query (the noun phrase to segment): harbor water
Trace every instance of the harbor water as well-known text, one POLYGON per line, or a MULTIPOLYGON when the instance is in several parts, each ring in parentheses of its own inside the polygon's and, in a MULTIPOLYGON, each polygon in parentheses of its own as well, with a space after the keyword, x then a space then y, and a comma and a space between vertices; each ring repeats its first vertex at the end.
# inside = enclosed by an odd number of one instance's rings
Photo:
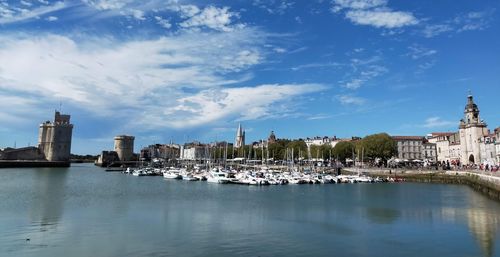
POLYGON ((466 186, 416 183, 336 184, 265 186, 250 186, 208 183, 203 181, 166 180, 162 177, 137 177, 116 172, 108 172, 89 164, 74 164, 69 168, 0 169, 0 256, 35 256, 39 257, 68 256, 317 256, 485 256, 500 256, 500 203, 491 200, 466 186))

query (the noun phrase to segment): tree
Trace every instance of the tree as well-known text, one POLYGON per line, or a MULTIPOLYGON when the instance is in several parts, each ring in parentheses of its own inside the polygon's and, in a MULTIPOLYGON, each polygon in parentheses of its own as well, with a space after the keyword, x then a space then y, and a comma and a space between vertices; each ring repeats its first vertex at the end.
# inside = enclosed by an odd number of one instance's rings
POLYGON ((307 147, 306 143, 302 140, 295 140, 290 142, 286 145, 286 148, 290 149, 290 152, 292 148, 293 149, 294 157, 294 159, 298 159, 301 157, 307 156, 306 155, 307 151, 307 147))
POLYGON ((338 143, 337 143, 333 149, 332 152, 335 158, 344 163, 345 163, 346 159, 348 158, 352 158, 353 154, 355 150, 355 143, 351 141, 342 141, 338 143))
POLYGON ((322 144, 320 148, 321 155, 324 160, 330 159, 330 157, 332 153, 332 149, 333 149, 331 145, 329 144, 322 144))
POLYGON ((380 134, 375 134, 367 136, 361 140, 357 147, 359 152, 364 154, 364 158, 373 161, 377 158, 380 158, 384 163, 389 159, 397 154, 397 147, 396 143, 388 134, 384 133, 378 133, 380 134))
POLYGON ((273 143, 268 145, 269 156, 270 158, 274 158, 276 160, 282 160, 285 158, 286 152, 286 148, 287 146, 291 141, 287 139, 278 139, 277 141, 273 143))

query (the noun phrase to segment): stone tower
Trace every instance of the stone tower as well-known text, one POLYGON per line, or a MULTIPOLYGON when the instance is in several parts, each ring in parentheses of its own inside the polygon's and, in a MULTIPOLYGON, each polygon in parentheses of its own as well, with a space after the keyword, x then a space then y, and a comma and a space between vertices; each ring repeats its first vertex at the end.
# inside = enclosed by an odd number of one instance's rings
POLYGON ((117 154, 119 158, 120 161, 131 161, 133 158, 134 141, 135 137, 133 136, 121 135, 114 137, 114 150, 117 154))
POLYGON ((470 164, 477 163, 481 160, 480 151, 480 138, 488 134, 487 127, 486 123, 480 119, 478 106, 474 103, 472 95, 468 95, 467 99, 467 103, 465 107, 464 114, 464 118, 460 122, 459 126, 460 140, 460 154, 461 152, 460 160, 462 164, 470 164))
POLYGON ((47 121, 40 125, 39 130, 38 147, 45 156, 46 160, 51 161, 56 161, 69 162, 70 160, 71 147, 72 135, 73 124, 70 123, 70 115, 66 115, 59 113, 61 112, 56 111, 55 114, 54 122, 47 121))
POLYGON ((276 137, 273 130, 272 132, 271 130, 270 136, 268 138, 268 144, 272 144, 276 142, 276 137))
POLYGON ((234 147, 236 148, 240 148, 244 146, 245 144, 245 132, 242 128, 240 123, 238 126, 238 127, 236 135, 234 147))

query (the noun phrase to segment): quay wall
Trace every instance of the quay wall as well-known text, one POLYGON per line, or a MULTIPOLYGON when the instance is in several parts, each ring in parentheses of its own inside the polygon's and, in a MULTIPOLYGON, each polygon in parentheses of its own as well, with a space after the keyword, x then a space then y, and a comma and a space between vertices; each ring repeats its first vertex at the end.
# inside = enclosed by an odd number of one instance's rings
MULTIPOLYGON (((388 176, 392 177, 403 178, 407 181, 412 182, 428 183, 451 184, 467 185, 476 191, 481 193, 488 197, 497 201, 500 201, 500 177, 496 176, 481 174, 470 171, 458 171, 438 172, 414 171, 410 172, 406 171, 404 173, 396 172, 391 172, 391 174, 386 172, 374 171, 360 170, 360 172, 367 173, 371 176, 387 177, 388 176)), ((350 169, 347 172, 354 173, 354 170, 350 169)))

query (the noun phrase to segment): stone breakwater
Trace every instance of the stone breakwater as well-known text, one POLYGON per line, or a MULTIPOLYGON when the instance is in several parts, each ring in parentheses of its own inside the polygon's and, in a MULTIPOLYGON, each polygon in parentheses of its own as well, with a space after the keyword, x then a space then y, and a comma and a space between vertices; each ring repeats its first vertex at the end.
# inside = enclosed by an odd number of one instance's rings
MULTIPOLYGON (((386 176, 401 178, 409 182, 435 183, 446 184, 455 184, 466 185, 479 192, 497 201, 500 201, 500 177, 468 171, 457 171, 437 172, 419 171, 393 172, 389 173, 385 171, 377 170, 366 170, 360 169, 361 172, 365 172, 374 177, 378 176, 383 177, 388 177, 386 176)), ((346 171, 354 172, 354 169, 350 169, 346 171)))

